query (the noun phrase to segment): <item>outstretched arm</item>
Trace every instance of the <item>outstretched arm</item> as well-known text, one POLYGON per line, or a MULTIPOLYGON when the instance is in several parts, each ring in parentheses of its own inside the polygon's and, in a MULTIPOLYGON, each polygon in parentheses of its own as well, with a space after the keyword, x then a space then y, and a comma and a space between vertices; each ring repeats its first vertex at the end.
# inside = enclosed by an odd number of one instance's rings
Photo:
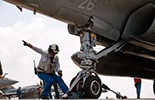
POLYGON ((41 54, 45 53, 44 52, 41 48, 36 47, 27 42, 23 40, 21 41, 23 41, 23 45, 26 46, 30 47, 32 49, 37 52, 41 54))

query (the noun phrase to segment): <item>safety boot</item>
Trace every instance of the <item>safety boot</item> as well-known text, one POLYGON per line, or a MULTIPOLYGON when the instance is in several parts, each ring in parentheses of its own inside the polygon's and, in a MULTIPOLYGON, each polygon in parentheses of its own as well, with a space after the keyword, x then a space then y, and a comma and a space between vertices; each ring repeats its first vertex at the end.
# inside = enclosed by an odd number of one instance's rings
POLYGON ((43 99, 50 99, 45 95, 41 95, 40 98, 43 99))

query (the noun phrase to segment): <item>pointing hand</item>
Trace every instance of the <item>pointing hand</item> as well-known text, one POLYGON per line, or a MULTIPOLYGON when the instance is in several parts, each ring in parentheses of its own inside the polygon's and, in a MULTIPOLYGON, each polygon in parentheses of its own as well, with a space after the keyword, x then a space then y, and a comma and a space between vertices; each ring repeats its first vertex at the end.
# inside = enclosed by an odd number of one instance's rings
POLYGON ((21 40, 23 41, 23 45, 26 46, 31 47, 32 45, 31 44, 26 42, 27 41, 21 40))

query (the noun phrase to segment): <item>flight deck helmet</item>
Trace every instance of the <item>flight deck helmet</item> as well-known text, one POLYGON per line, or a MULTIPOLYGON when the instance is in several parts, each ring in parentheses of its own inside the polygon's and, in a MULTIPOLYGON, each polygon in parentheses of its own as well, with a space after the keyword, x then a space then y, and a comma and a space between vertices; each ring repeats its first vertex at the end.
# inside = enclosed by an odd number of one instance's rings
POLYGON ((54 44, 50 45, 49 45, 48 51, 51 53, 52 51, 55 55, 56 54, 59 52, 59 48, 58 45, 54 44))

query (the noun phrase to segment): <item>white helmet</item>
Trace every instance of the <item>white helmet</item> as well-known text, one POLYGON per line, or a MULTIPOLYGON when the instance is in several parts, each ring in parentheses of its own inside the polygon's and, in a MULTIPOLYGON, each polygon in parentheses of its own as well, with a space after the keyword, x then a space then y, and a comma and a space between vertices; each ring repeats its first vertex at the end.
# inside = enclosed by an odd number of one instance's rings
POLYGON ((48 51, 51 52, 53 51, 54 54, 57 54, 59 51, 59 49, 58 45, 54 44, 53 44, 49 46, 48 51))

